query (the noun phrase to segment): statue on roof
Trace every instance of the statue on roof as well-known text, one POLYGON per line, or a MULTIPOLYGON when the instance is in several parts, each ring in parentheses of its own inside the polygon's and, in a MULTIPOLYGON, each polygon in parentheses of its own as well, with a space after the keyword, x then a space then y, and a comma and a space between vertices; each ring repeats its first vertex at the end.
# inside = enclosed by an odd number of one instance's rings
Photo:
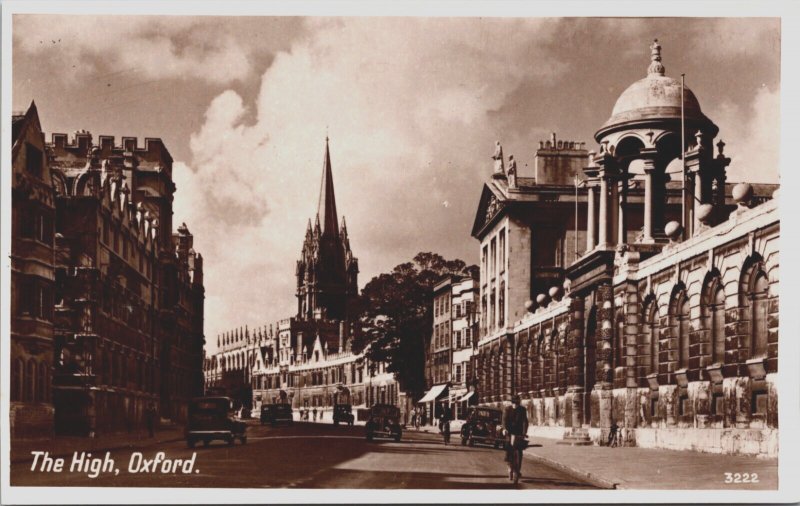
POLYGON ((494 165, 493 178, 500 178, 505 176, 502 147, 499 140, 496 142, 494 154, 491 156, 494 161, 494 165))
POLYGON ((513 189, 517 187, 517 169, 516 162, 514 159, 513 155, 509 155, 509 164, 506 175, 508 180, 508 187, 513 189))

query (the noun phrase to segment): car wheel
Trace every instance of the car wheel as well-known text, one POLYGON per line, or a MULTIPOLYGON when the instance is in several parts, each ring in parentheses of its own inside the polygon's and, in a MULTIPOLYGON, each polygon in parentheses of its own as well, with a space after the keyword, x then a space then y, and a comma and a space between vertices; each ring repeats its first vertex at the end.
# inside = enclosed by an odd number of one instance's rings
POLYGON ((395 435, 394 439, 396 442, 400 442, 401 440, 401 433, 399 433, 395 435))
POLYGON ((371 433, 367 433, 366 436, 366 440, 368 441, 372 441, 373 439, 373 435, 371 433))
POLYGON ((231 446, 233 445, 235 440, 233 436, 228 436, 227 439, 227 443, 230 447, 231 446))
POLYGON ((190 448, 194 448, 195 445, 195 441, 192 439, 187 439, 186 442, 188 447, 190 448))

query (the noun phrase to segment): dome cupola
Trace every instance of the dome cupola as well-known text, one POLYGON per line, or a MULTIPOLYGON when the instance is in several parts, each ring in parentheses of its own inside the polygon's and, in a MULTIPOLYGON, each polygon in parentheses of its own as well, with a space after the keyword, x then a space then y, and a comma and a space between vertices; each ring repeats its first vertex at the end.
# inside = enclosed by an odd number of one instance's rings
MULTIPOLYGON (((611 116, 594 136, 598 142, 607 135, 618 130, 648 126, 657 126, 681 120, 681 80, 665 76, 665 68, 662 62, 661 46, 656 39, 651 46, 651 58, 646 77, 631 84, 618 98, 612 111, 611 116)), ((684 115, 687 126, 693 131, 700 129, 705 131, 713 138, 719 130, 710 119, 705 116, 695 95, 690 89, 684 87, 683 92, 684 115)))

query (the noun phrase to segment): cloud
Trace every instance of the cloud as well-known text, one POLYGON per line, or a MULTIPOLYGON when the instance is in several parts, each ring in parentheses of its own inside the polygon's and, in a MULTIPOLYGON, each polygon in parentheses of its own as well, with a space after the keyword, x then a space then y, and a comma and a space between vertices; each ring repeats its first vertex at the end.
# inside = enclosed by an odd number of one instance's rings
POLYGON ((362 287, 374 274, 387 270, 424 248, 454 256, 453 238, 469 237, 474 200, 464 196, 477 194, 480 178, 488 170, 495 133, 487 115, 502 105, 507 95, 527 79, 554 82, 568 67, 543 53, 540 42, 553 36, 554 23, 546 20, 308 19, 310 35, 277 56, 263 76, 257 102, 247 105, 232 89, 219 94, 207 108, 203 125, 191 138, 192 161, 176 165, 175 222, 187 221, 206 263, 208 342, 215 343, 215 334, 245 323, 262 324, 294 314, 294 265, 299 256, 307 221, 315 215, 322 167, 326 129, 329 134, 339 216, 346 215, 353 251, 360 259, 362 287), (254 108, 255 122, 243 124, 248 108, 254 108))
POLYGON ((771 90, 764 85, 754 93, 752 102, 743 104, 724 101, 711 116, 720 127, 718 138, 726 142, 725 153, 733 159, 728 169, 728 181, 740 181, 774 183, 779 177, 780 113, 780 90, 771 90))
POLYGON ((216 84, 225 84, 246 78, 253 70, 249 59, 252 49, 246 40, 229 26, 207 18, 172 16, 92 16, 14 15, 14 44, 23 52, 40 57, 45 56, 54 59, 56 69, 62 76, 73 80, 77 77, 71 66, 80 62, 80 75, 102 71, 111 73, 136 69, 143 78, 158 79, 170 78, 197 79, 216 84))

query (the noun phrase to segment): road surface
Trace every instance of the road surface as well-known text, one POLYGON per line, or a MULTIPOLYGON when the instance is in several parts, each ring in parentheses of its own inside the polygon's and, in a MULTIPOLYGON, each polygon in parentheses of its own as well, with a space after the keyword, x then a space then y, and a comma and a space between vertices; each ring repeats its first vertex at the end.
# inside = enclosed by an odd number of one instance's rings
MULTIPOLYGON (((68 471, 73 457, 66 457, 62 473, 41 471, 41 461, 34 471, 31 462, 12 464, 10 477, 12 486, 68 486, 293 488, 450 489, 457 488, 508 489, 518 488, 553 489, 586 489, 592 486, 532 460, 525 459, 520 483, 515 486, 509 481, 502 451, 487 447, 463 447, 455 434, 450 445, 444 445, 441 436, 406 430, 400 443, 388 440, 365 441, 363 427, 334 426, 330 424, 296 423, 289 427, 248 426, 248 442, 243 445, 238 441, 233 446, 217 441, 191 449, 182 441, 130 450, 110 451, 115 471, 101 472, 94 478, 88 477, 91 472, 68 471), (182 471, 162 473, 163 466, 150 465, 148 471, 130 472, 129 465, 135 451, 142 455, 134 457, 134 464, 153 459, 159 451, 168 459, 191 459, 196 452, 193 469, 186 475, 182 471)), ((94 452, 93 457, 104 457, 106 452, 94 452)))

